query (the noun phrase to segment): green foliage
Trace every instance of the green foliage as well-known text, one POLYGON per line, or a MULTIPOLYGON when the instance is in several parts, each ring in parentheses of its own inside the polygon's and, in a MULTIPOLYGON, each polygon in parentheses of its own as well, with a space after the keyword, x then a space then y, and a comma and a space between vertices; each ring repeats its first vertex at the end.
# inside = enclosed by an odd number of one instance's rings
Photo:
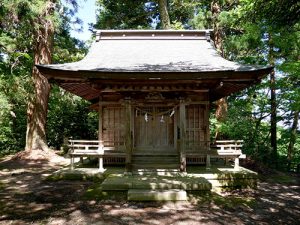
MULTIPOLYGON (((293 121, 293 113, 300 110, 300 65, 299 61, 300 49, 299 1, 294 0, 290 1, 272 0, 265 1, 259 0, 222 0, 217 2, 221 10, 216 20, 222 33, 224 52, 227 59, 247 64, 259 64, 265 65, 269 63, 269 54, 272 49, 275 63, 276 77, 278 124, 278 152, 280 157, 286 156, 291 134, 291 125, 293 121)), ((3 0, 0 5, 0 151, 22 149, 25 143, 26 123, 26 114, 28 99, 33 91, 31 76, 33 53, 32 47, 33 39, 33 32, 36 27, 34 21, 43 10, 46 0, 31 1, 27 0, 3 0)), ((245 140, 244 149, 245 153, 257 159, 268 162, 270 150, 269 134, 270 97, 268 80, 264 79, 261 84, 229 97, 229 110, 226 121, 220 123, 211 115, 211 131, 213 136, 217 127, 222 139, 241 139, 245 140)), ((66 137, 93 139, 97 137, 97 112, 91 112, 88 108, 89 104, 54 85, 50 98, 47 130, 49 143, 53 148, 59 148, 66 137)), ((99 11, 95 27, 102 29, 148 29, 161 27, 157 1, 141 1, 127 0, 123 1, 97 0, 99 11)), ((56 28, 53 61, 56 63, 77 61, 83 57, 87 50, 85 45, 74 38, 70 38, 70 24, 74 22, 74 15, 78 6, 74 0, 66 2, 73 4, 70 8, 63 7, 58 0, 53 8, 55 12, 52 19, 56 28)), ((168 0, 168 7, 172 29, 195 29, 212 28, 211 1, 192 1, 168 0)), ((295 146, 294 159, 300 161, 300 141, 298 128, 295 146)))
POLYGON ((99 13, 95 27, 99 29, 144 29, 149 28, 152 21, 155 17, 155 13, 151 13, 156 9, 156 5, 152 3, 145 5, 146 1, 141 1, 127 0, 123 1, 107 0, 98 0, 99 13))
POLYGON ((247 13, 249 14, 246 15, 250 16, 254 20, 263 21, 261 20, 266 20, 270 25, 275 26, 282 26, 287 27, 292 26, 300 21, 300 4, 298 0, 253 0, 255 1, 243 0, 246 1, 251 2, 252 7, 253 5, 253 10, 247 13))
MULTIPOLYGON (((277 104, 277 121, 278 128, 277 135, 278 153, 281 158, 286 156, 291 134, 290 127, 293 121, 294 112, 299 111, 300 98, 299 91, 300 80, 299 73, 300 38, 299 31, 299 14, 294 13, 299 11, 299 3, 295 1, 288 2, 273 0, 267 5, 265 1, 255 0, 244 0, 242 1, 217 1, 221 10, 217 18, 218 26, 221 30, 223 41, 223 46, 226 58, 232 60, 247 64, 255 64, 264 65, 272 63, 270 60, 270 51, 274 59, 276 74, 277 104), (284 4, 283 8, 277 6, 284 4)), ((213 137, 216 130, 218 130, 220 137, 226 139, 242 139, 245 141, 244 148, 244 152, 253 157, 270 163, 270 126, 269 122, 270 116, 270 102, 269 83, 265 78, 262 84, 238 94, 232 96, 228 99, 229 103, 229 111, 225 122, 219 123, 211 116, 211 129, 213 137)), ((192 27, 201 28, 205 27, 209 24, 211 15, 208 13, 210 8, 210 1, 203 1, 192 21, 192 27)), ((299 134, 295 144, 294 160, 296 160, 300 153, 299 144, 299 134)), ((298 134, 300 133, 298 125, 298 134)))
MULTIPOLYGON (((94 27, 100 29, 148 29, 152 28, 161 29, 159 10, 157 1, 141 1, 127 0, 123 1, 117 0, 98 0, 97 3, 99 7, 99 13, 97 18, 97 22, 94 27)), ((172 0, 168 2, 168 8, 171 25, 172 29, 181 29, 189 27, 190 20, 193 18, 195 8, 199 3, 191 1, 172 0)))
POLYGON ((49 105, 47 128, 47 138, 50 146, 58 150, 63 143, 65 138, 67 139, 72 137, 74 139, 97 139, 98 125, 98 113, 89 109, 89 103, 83 100, 79 97, 73 95, 63 90, 56 86, 52 90, 50 98, 49 105))
MULTIPOLYGON (((47 4, 51 4, 51 1, 40 0, 36 1, 22 0, 15 0, 11 1, 5 0, 0 3, 0 102, 0 154, 5 154, 23 149, 25 145, 25 141, 27 117, 27 106, 30 97, 34 90, 31 75, 33 60, 33 34, 38 25, 34 21, 40 16, 47 4)), ((69 8, 63 7, 58 0, 53 6, 54 14, 52 19, 56 27, 54 46, 53 62, 68 62, 77 61, 83 57, 87 50, 83 43, 70 36, 70 29, 71 18, 76 10, 76 1, 71 2, 72 6, 69 8)), ((84 113, 88 117, 82 121, 94 121, 96 117, 87 113, 87 103, 81 100, 77 100, 75 104, 80 114, 84 113)), ((57 138, 53 133, 60 133, 61 127, 48 126, 49 132, 49 143, 58 148, 59 144, 57 138)), ((49 108, 53 108, 52 104, 57 104, 54 106, 63 109, 67 99, 63 98, 60 102, 50 101, 49 108)), ((68 121, 64 120, 64 130, 72 130, 68 121)), ((55 124, 56 117, 49 116, 49 124, 55 124)), ((59 98, 60 91, 55 87, 53 95, 59 98)), ((84 128, 93 126, 94 122, 90 122, 84 128)), ((95 136, 93 127, 90 131, 94 132, 91 136, 95 136)), ((79 128, 79 132, 83 132, 79 128)), ((77 137, 80 134, 76 133, 77 137)))
POLYGON ((211 20, 212 14, 211 16, 211 11, 208 10, 204 8, 195 15, 189 22, 190 25, 195 29, 207 29, 211 28, 211 20))

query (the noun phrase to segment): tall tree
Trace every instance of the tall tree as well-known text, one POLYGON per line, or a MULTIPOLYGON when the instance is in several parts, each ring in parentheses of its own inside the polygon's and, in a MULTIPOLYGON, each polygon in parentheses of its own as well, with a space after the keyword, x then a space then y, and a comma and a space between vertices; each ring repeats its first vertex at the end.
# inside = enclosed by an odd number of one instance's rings
MULTIPOLYGON (((224 52, 226 56, 232 59, 240 61, 244 63, 259 64, 270 64, 276 67, 276 71, 280 71, 280 65, 287 62, 299 60, 299 42, 296 34, 299 26, 294 20, 290 24, 290 21, 285 23, 281 20, 271 20, 270 9, 274 7, 273 12, 280 10, 275 4, 267 5, 257 9, 258 2, 264 3, 266 2, 257 0, 254 5, 252 0, 240 2, 239 6, 228 12, 220 13, 222 27, 225 27, 224 44, 224 52)), ((261 118, 269 118, 270 122, 267 127, 269 128, 269 132, 264 132, 265 140, 269 141, 263 141, 266 145, 263 149, 271 149, 267 158, 270 159, 271 156, 276 159, 278 149, 277 124, 278 120, 283 118, 283 116, 278 116, 278 112, 294 115, 290 112, 297 112, 296 108, 288 107, 289 111, 283 109, 282 102, 292 98, 290 94, 288 97, 281 93, 288 91, 292 94, 291 88, 296 86, 292 85, 287 88, 283 89, 285 84, 296 82, 290 78, 291 69, 288 72, 279 76, 275 77, 275 71, 271 74, 268 82, 268 86, 260 86, 264 89, 258 90, 271 98, 265 106, 269 111, 270 115, 259 117, 254 116, 258 126, 265 126, 264 122, 261 123, 261 118), (277 100, 278 93, 282 98, 277 100), (276 88, 282 89, 276 93, 276 88), (282 84, 277 83, 280 79, 282 84)), ((292 11, 297 8, 295 2, 291 1, 295 7, 289 7, 292 11)), ((285 17, 295 18, 295 15, 285 15, 285 17)), ((263 115, 261 112, 256 115, 263 115)), ((288 11, 280 13, 290 13, 288 11)), ((258 146, 263 146, 261 142, 258 146)), ((273 2, 279 2, 276 0, 273 2)), ((260 154, 263 155, 262 151, 260 154)))
MULTIPOLYGON (((218 0, 215 0, 211 2, 211 7, 210 5, 212 18, 213 38, 213 42, 215 47, 220 54, 224 57, 222 34, 222 30, 220 26, 220 22, 219 18, 221 11, 221 6, 218 0)), ((220 122, 224 121, 226 117, 228 108, 227 98, 225 97, 216 101, 216 105, 217 107, 215 115, 217 120, 220 122)), ((217 139, 219 134, 219 130, 217 128, 215 134, 215 139, 217 139)))
POLYGON ((289 162, 291 162, 293 158, 294 152, 294 146, 296 142, 297 136, 297 129, 300 113, 300 111, 299 110, 295 110, 297 111, 292 112, 293 122, 292 124, 290 138, 287 151, 287 158, 289 162))
POLYGON ((101 29, 146 29, 150 27, 153 21, 157 15, 156 8, 155 4, 150 2, 146 5, 147 1, 143 1, 127 0, 123 1, 117 0, 96 0, 99 7, 99 13, 97 16, 97 21, 94 27, 101 29))
MULTIPOLYGON (((11 0, 13 1, 4 0, 0 6, 1 8, 0 15, 1 19, 0 46, 1 54, 8 56, 0 61, 0 65, 6 65, 11 68, 10 75, 15 75, 12 71, 18 72, 22 80, 28 81, 29 68, 31 67, 31 82, 26 83, 26 95, 28 106, 27 111, 28 115, 28 119, 26 139, 26 150, 24 154, 30 155, 34 150, 40 150, 48 152, 48 148, 46 138, 46 131, 45 127, 46 123, 48 102, 50 86, 46 78, 42 76, 34 65, 37 64, 47 64, 52 62, 53 44, 53 40, 55 32, 55 27, 61 27, 62 21, 70 23, 68 15, 71 9, 63 9, 60 0, 40 0, 33 2, 26 0, 11 0), (25 69, 20 70, 22 67, 25 69), (9 60, 15 60, 12 62, 9 60)), ((68 1, 65 1, 71 4, 76 12, 76 1, 68 1)))
POLYGON ((257 20, 261 21, 265 20, 272 26, 288 27, 293 26, 300 21, 300 5, 298 0, 252 0, 251 2, 253 9, 248 11, 248 15, 252 16, 257 20))
POLYGON ((222 31, 220 25, 220 21, 219 17, 221 12, 221 6, 219 2, 219 0, 215 0, 211 2, 211 9, 212 19, 213 37, 213 41, 216 48, 219 53, 223 56, 224 56, 222 42, 222 31))
POLYGON ((94 27, 100 29, 149 29, 153 28, 160 29, 172 29, 188 27, 189 20, 194 16, 195 7, 198 3, 192 1, 170 0, 134 1, 136 0, 97 0, 99 7, 99 13, 97 16, 97 21, 94 27))
POLYGON ((159 11, 160 15, 160 20, 162 24, 162 28, 166 30, 171 28, 170 17, 169 18, 168 5, 168 0, 158 0, 159 11))
MULTIPOLYGON (((271 94, 270 99, 271 110, 270 121, 270 129, 271 149, 271 154, 274 160, 277 162, 277 112, 276 92, 276 84, 275 71, 273 70, 270 74, 270 90, 271 94)), ((270 64, 270 65, 275 66, 274 51, 274 44, 272 39, 272 35, 270 32, 268 35, 268 47, 269 45, 268 60, 270 64)))
POLYGON ((52 61, 53 44, 54 28, 55 30, 52 17, 55 9, 55 0, 50 0, 45 2, 45 7, 37 17, 32 19, 31 23, 34 24, 33 39, 33 44, 34 64, 32 72, 32 77, 34 85, 34 94, 30 100, 27 113, 28 117, 26 139, 26 145, 25 150, 30 151, 38 149, 44 151, 48 151, 48 147, 46 137, 46 120, 47 116, 48 102, 50 90, 50 85, 47 80, 38 70, 35 66, 37 64, 50 64, 52 61))

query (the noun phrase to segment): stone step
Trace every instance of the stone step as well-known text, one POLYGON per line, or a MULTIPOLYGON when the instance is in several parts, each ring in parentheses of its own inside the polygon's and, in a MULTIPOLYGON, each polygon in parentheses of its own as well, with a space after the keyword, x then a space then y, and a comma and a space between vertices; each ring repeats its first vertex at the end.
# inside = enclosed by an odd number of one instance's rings
POLYGON ((139 152, 135 152, 131 155, 136 156, 179 156, 179 154, 175 152, 171 152, 157 151, 137 151, 139 152))
POLYGON ((161 190, 178 189, 192 191, 207 191, 211 190, 212 186, 210 182, 204 178, 200 177, 191 177, 181 174, 177 175, 169 176, 145 175, 137 175, 129 176, 123 175, 113 176, 109 176, 102 182, 101 186, 102 190, 106 191, 111 190, 127 190, 131 189, 154 190, 161 190))
POLYGON ((197 191, 207 191, 211 190, 212 186, 210 182, 203 178, 192 179, 188 177, 183 176, 183 177, 178 176, 178 177, 159 176, 159 177, 151 175, 146 175, 140 178, 136 177, 136 178, 132 183, 131 189, 136 189, 158 190, 180 189, 182 190, 197 191))
POLYGON ((133 170, 135 171, 139 169, 178 169, 179 167, 179 163, 159 163, 161 164, 156 163, 152 163, 148 162, 150 163, 133 163, 132 166, 133 170))
POLYGON ((176 176, 181 174, 181 173, 179 169, 138 169, 134 171, 133 170, 133 175, 150 175, 167 176, 176 176))
POLYGON ((132 160, 133 163, 139 163, 144 164, 155 163, 159 164, 170 163, 179 163, 179 159, 174 157, 175 158, 154 157, 156 158, 148 157, 150 158, 144 157, 133 157, 132 160))
POLYGON ((128 192, 128 197, 127 197, 129 201, 186 201, 187 199, 187 194, 185 190, 176 189, 162 190, 157 190, 139 189, 129 189, 128 192))

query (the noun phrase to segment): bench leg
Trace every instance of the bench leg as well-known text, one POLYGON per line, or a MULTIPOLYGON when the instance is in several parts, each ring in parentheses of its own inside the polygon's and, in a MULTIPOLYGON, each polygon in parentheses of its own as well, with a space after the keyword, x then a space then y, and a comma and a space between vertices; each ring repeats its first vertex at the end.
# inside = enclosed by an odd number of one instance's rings
POLYGON ((74 159, 71 155, 70 162, 70 169, 73 170, 74 170, 74 159))
POLYGON ((99 172, 104 172, 105 170, 103 166, 103 158, 101 157, 99 157, 99 172))
POLYGON ((211 165, 210 156, 211 155, 207 154, 206 159, 206 169, 210 169, 211 165))
POLYGON ((234 170, 238 170, 239 168, 239 159, 240 158, 236 157, 234 163, 234 170))

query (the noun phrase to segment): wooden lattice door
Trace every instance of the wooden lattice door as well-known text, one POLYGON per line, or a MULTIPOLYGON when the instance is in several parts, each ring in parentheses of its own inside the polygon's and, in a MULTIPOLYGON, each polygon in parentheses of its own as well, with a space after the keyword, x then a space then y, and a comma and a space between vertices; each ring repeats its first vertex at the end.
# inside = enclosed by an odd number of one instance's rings
POLYGON ((135 147, 139 149, 150 149, 155 150, 170 149, 168 150, 174 149, 174 116, 170 116, 170 112, 173 108, 152 106, 150 107, 145 107, 136 109, 135 114, 135 147))
POLYGON ((207 149, 209 141, 209 132, 208 127, 209 123, 208 118, 208 109, 206 105, 190 105, 186 107, 186 150, 187 152, 192 151, 200 152, 207 149))
POLYGON ((108 106, 103 108, 103 136, 104 144, 106 147, 110 147, 113 149, 123 149, 125 144, 125 138, 124 140, 125 132, 124 122, 125 120, 125 110, 123 107, 119 106, 108 106))

